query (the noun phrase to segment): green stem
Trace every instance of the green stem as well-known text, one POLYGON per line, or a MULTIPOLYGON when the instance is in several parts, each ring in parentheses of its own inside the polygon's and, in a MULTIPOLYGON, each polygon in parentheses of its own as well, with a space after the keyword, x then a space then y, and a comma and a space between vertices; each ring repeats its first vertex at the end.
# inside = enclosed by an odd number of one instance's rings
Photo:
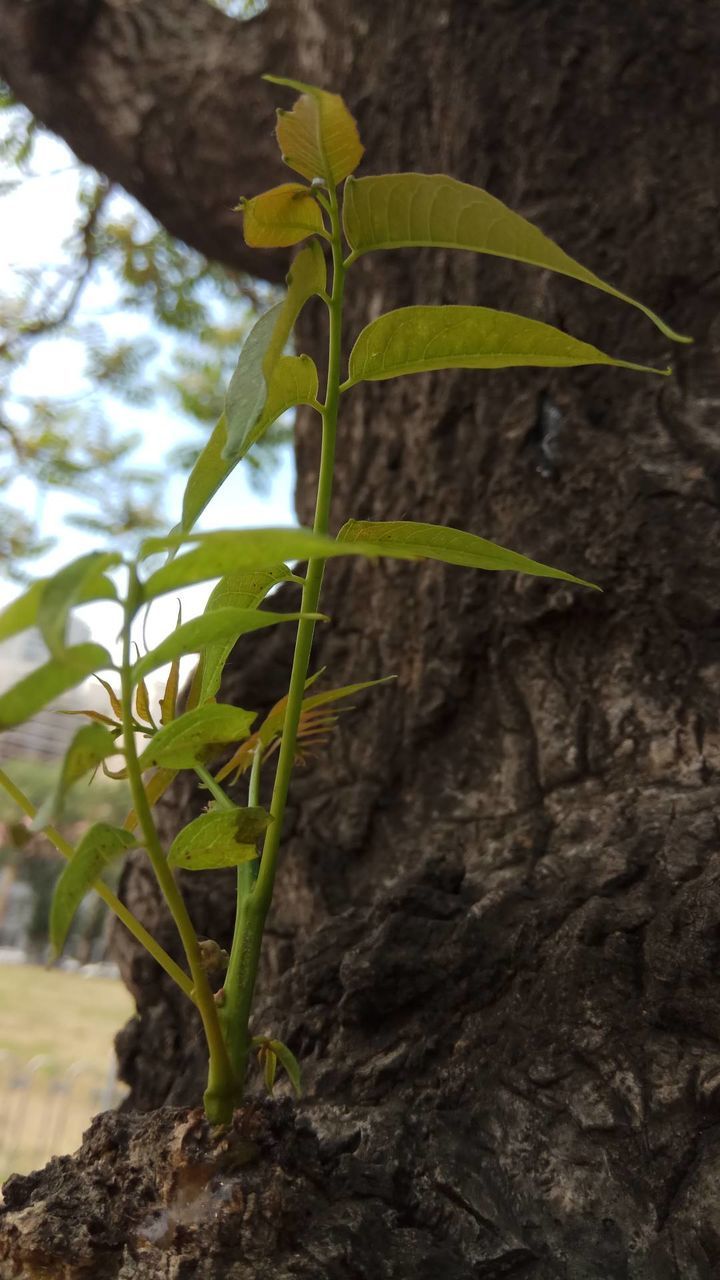
MULTIPOLYGON (((224 1021, 232 1046, 231 1053, 236 1077, 243 1086, 250 1047, 249 1023, 265 922, 272 898, 282 829, 314 633, 314 621, 305 619, 298 624, 293 663, 271 806, 272 821, 266 833, 257 882, 244 901, 237 951, 234 942, 226 988, 228 1021, 224 1021)), ((337 193, 333 188, 329 193, 332 234, 333 287, 329 302, 329 337, 328 368, 325 401, 321 408, 323 425, 320 467, 313 529, 317 533, 328 534, 340 387, 342 309, 345 277, 337 193)), ((302 594, 302 613, 315 613, 318 607, 324 571, 324 559, 312 559, 309 563, 302 594)))
MULTIPOLYGON (((194 1000, 192 982, 185 973, 120 900, 103 882, 98 880, 92 886, 94 890, 134 937, 153 957, 160 966, 190 999, 194 1000)), ((4 772, 0 769, 0 785, 29 818, 35 818, 37 810, 35 806, 4 772)), ((73 847, 53 826, 43 828, 43 832, 65 859, 70 860, 74 853, 73 847)))
POLYGON ((143 784, 132 725, 132 700, 131 627, 133 616, 132 603, 138 594, 138 585, 134 570, 130 570, 131 575, 123 631, 123 655, 121 673, 125 758, 133 802, 148 854, 161 890, 180 934, 194 986, 194 997, 203 1025, 209 1052, 208 1084, 204 1097, 206 1114, 211 1123, 226 1123, 231 1118, 236 1096, 235 1082, 221 1029, 216 1005, 202 961, 197 937, 183 898, 161 846, 143 784))
POLYGON ((236 808, 236 807, 207 769, 203 765, 196 764, 194 770, 197 776, 222 809, 229 810, 236 808))
MULTIPOLYGON (((251 892, 256 879, 257 863, 245 862, 238 866, 236 881, 236 909, 234 931, 224 989, 225 999, 219 1012, 231 1061, 237 1080, 244 1080, 249 1049, 247 1024, 241 1021, 241 1002, 247 947, 247 918, 251 892)), ((262 745, 258 743, 253 758, 248 793, 248 805, 252 807, 259 804, 260 773, 262 756, 262 745)))

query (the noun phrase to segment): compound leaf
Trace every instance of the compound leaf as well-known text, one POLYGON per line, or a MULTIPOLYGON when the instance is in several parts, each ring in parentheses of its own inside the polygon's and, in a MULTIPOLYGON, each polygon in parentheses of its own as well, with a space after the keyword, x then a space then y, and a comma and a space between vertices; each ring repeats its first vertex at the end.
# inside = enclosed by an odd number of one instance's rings
POLYGON ((405 374, 452 368, 500 368, 512 366, 571 367, 585 365, 609 365, 645 372, 668 375, 670 370, 660 370, 609 356, 590 344, 580 341, 545 323, 485 307, 452 306, 410 306, 381 315, 361 332, 350 354, 348 386, 364 380, 382 380, 405 374))
POLYGON ((484 190, 443 175, 400 173, 349 180, 344 191, 343 218, 346 237, 356 257, 370 250, 417 246, 430 246, 463 249, 504 257, 566 275, 603 291, 637 308, 647 316, 666 337, 679 342, 692 341, 673 330, 649 308, 609 285, 570 256, 532 224, 484 190))

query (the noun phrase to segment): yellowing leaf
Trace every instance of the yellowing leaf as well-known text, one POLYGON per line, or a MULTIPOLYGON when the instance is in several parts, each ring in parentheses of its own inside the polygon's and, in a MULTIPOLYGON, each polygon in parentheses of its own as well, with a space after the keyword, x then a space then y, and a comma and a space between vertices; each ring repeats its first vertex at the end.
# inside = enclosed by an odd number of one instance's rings
POLYGON ((145 681, 141 678, 138 683, 136 691, 136 712, 137 718, 147 724, 154 726, 154 722, 150 711, 149 692, 145 681))
POLYGON ((180 661, 177 657, 171 665, 164 691, 159 703, 160 711, 160 724, 164 725, 169 723, 174 719, 179 685, 180 661))
POLYGON ((611 357, 598 349, 545 323, 490 308, 452 305, 448 306, 411 306, 381 315, 361 332, 350 354, 348 386, 364 380, 382 380, 405 374, 453 368, 500 368, 514 366, 568 367, 587 365, 607 365, 664 375, 670 372, 611 357))
POLYGON ((268 81, 295 89, 302 95, 290 112, 279 111, 276 135, 284 161, 291 168, 309 180, 318 177, 324 178, 328 185, 335 186, 356 169, 364 152, 354 119, 340 96, 294 80, 266 75, 268 81))
MULTIPOLYGON (((259 729, 240 745, 230 760, 218 772, 215 779, 219 782, 234 772, 237 778, 250 767, 256 749, 266 750, 282 732, 288 698, 287 693, 271 708, 259 729)), ((317 709, 377 685, 386 683, 396 677, 387 677, 358 683, 307 696, 303 699, 298 732, 298 739, 309 739, 319 733, 323 736, 330 730, 336 718, 321 714, 317 709)), ((322 673, 318 672, 306 684, 306 689, 322 673)))
POLYGON ((120 722, 123 716, 123 712, 121 700, 115 692, 110 684, 95 673, 94 677, 101 685, 104 689, 107 695, 113 712, 120 722))
POLYGON ((287 183, 242 202, 244 236, 247 244, 253 247, 284 247, 293 245, 324 228, 321 208, 309 188, 297 183, 287 183))
POLYGON ((692 340, 675 332, 650 309, 605 282, 570 256, 532 224, 484 190, 443 175, 400 173, 349 180, 344 192, 343 220, 346 237, 355 257, 370 250, 417 246, 464 249, 507 258, 565 275, 601 290, 641 310, 666 337, 684 343, 692 340))

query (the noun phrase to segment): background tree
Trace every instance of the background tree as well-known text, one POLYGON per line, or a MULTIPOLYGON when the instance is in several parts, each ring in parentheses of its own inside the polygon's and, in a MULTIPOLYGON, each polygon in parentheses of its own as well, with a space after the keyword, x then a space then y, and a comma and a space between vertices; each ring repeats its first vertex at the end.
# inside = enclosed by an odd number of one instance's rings
MULTIPOLYGON (((663 386, 615 371, 442 374, 354 390, 343 417, 335 509, 362 518, 421 518, 465 527, 602 583, 602 598, 539 581, 467 574, 437 565, 331 566, 325 601, 335 620, 316 648, 338 683, 397 671, 399 685, 339 727, 330 751, 298 776, 257 1026, 271 1025, 303 1059, 309 1098, 301 1111, 266 1105, 239 1122, 265 1156, 244 1174, 247 1200, 202 1217, 202 1229, 168 1228, 174 1272, 156 1239, 128 1246, 124 1275, 530 1277, 534 1280, 710 1280, 720 1269, 718 1109, 720 1060, 717 648, 718 585, 717 308, 716 222, 718 13, 700 0, 640 0, 639 4, 450 0, 438 5, 286 0, 242 24, 199 0, 49 0, 23 5, 0 0, 0 70, 21 102, 193 248, 234 269, 281 280, 288 259, 247 250, 231 206, 282 179, 270 133, 277 93, 257 78, 267 68, 342 91, 357 116, 374 169, 444 171, 489 188, 590 266, 661 312, 697 345, 672 353, 678 376, 663 386)), ((69 1257, 116 1278, 139 1197, 172 1195, 172 1122, 159 1115, 104 1120, 75 1164, 11 1184, 5 1242, 11 1256, 69 1257), (12 1215, 35 1198, 47 1204, 23 1237, 12 1215), (107 1205, 106 1180, 131 1188, 107 1205)), ((446 298, 533 313, 643 362, 669 354, 639 315, 565 282, 487 259, 431 251, 363 258, 348 309, 348 336, 390 307, 446 298)), ((141 1013, 120 1041, 122 1063, 138 1108, 196 1100, 202 1074, 194 1030, 147 962, 124 945, 123 966, 141 1013)), ((278 634, 256 655, 240 647, 223 697, 272 701, 285 690, 288 638, 278 634)), ((226 882, 190 884, 196 921, 222 941, 226 882)), ((134 908, 173 945, 142 864, 130 864, 124 889, 134 908)), ((297 426, 298 514, 307 521, 307 485, 317 465, 317 433, 301 415, 297 426)), ((317 358, 323 348, 322 309, 302 315, 301 347, 317 358)), ((178 789, 166 807, 167 830, 198 798, 178 789)))

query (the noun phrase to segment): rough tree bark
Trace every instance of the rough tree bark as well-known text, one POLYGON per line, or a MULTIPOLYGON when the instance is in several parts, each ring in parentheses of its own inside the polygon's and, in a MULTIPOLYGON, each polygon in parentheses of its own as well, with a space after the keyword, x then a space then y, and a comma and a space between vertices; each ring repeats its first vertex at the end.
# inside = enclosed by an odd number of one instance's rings
MULTIPOLYGON (((356 110, 372 170, 442 170, 488 187, 607 278, 643 299, 698 342, 672 354, 677 377, 665 384, 621 372, 439 374, 354 390, 344 409, 334 517, 417 518, 469 528, 602 583, 602 597, 554 584, 426 565, 332 566, 324 605, 333 617, 316 650, 337 683, 397 672, 397 689, 375 692, 339 729, 331 752, 297 776, 257 1025, 282 1035, 304 1061, 306 1101, 255 1104, 239 1113, 233 1132, 214 1144, 195 1114, 148 1109, 197 1102, 202 1069, 196 1028, 147 961, 122 943, 123 967, 140 1012, 119 1042, 136 1112, 99 1120, 79 1155, 7 1184, 1 1274, 113 1277, 526 1277, 531 1280, 710 1280, 720 1274, 720 863, 718 856, 719 495, 716 220, 719 15, 703 1, 442 0, 435 6, 355 0, 349 13, 327 0, 280 5, 242 28, 190 0, 82 4, 76 46, 59 61, 43 58, 44 32, 24 20, 58 5, 0 3, 4 73, 20 94, 85 157, 133 189, 173 230, 224 261, 277 276, 281 265, 248 257, 225 211, 236 196, 277 178, 265 137, 270 99, 253 77, 266 67, 338 88, 356 110)), ((366 257, 350 283, 348 336, 370 315, 415 301, 476 301, 537 315, 635 360, 665 359, 664 341, 635 313, 567 282, 474 256, 426 252, 366 257)), ((287 639, 277 634, 259 656, 241 645, 223 695, 255 707, 284 690, 287 639)), ((211 937, 228 934, 228 881, 189 884, 195 918, 211 937)), ((125 877, 127 899, 173 945, 146 870, 136 859, 125 877)), ((316 427, 300 419, 298 511, 307 520, 318 446, 316 427)), ((320 311, 302 317, 301 346, 317 357, 324 343, 320 311)), ((179 787, 163 814, 168 832, 199 800, 179 787)))

